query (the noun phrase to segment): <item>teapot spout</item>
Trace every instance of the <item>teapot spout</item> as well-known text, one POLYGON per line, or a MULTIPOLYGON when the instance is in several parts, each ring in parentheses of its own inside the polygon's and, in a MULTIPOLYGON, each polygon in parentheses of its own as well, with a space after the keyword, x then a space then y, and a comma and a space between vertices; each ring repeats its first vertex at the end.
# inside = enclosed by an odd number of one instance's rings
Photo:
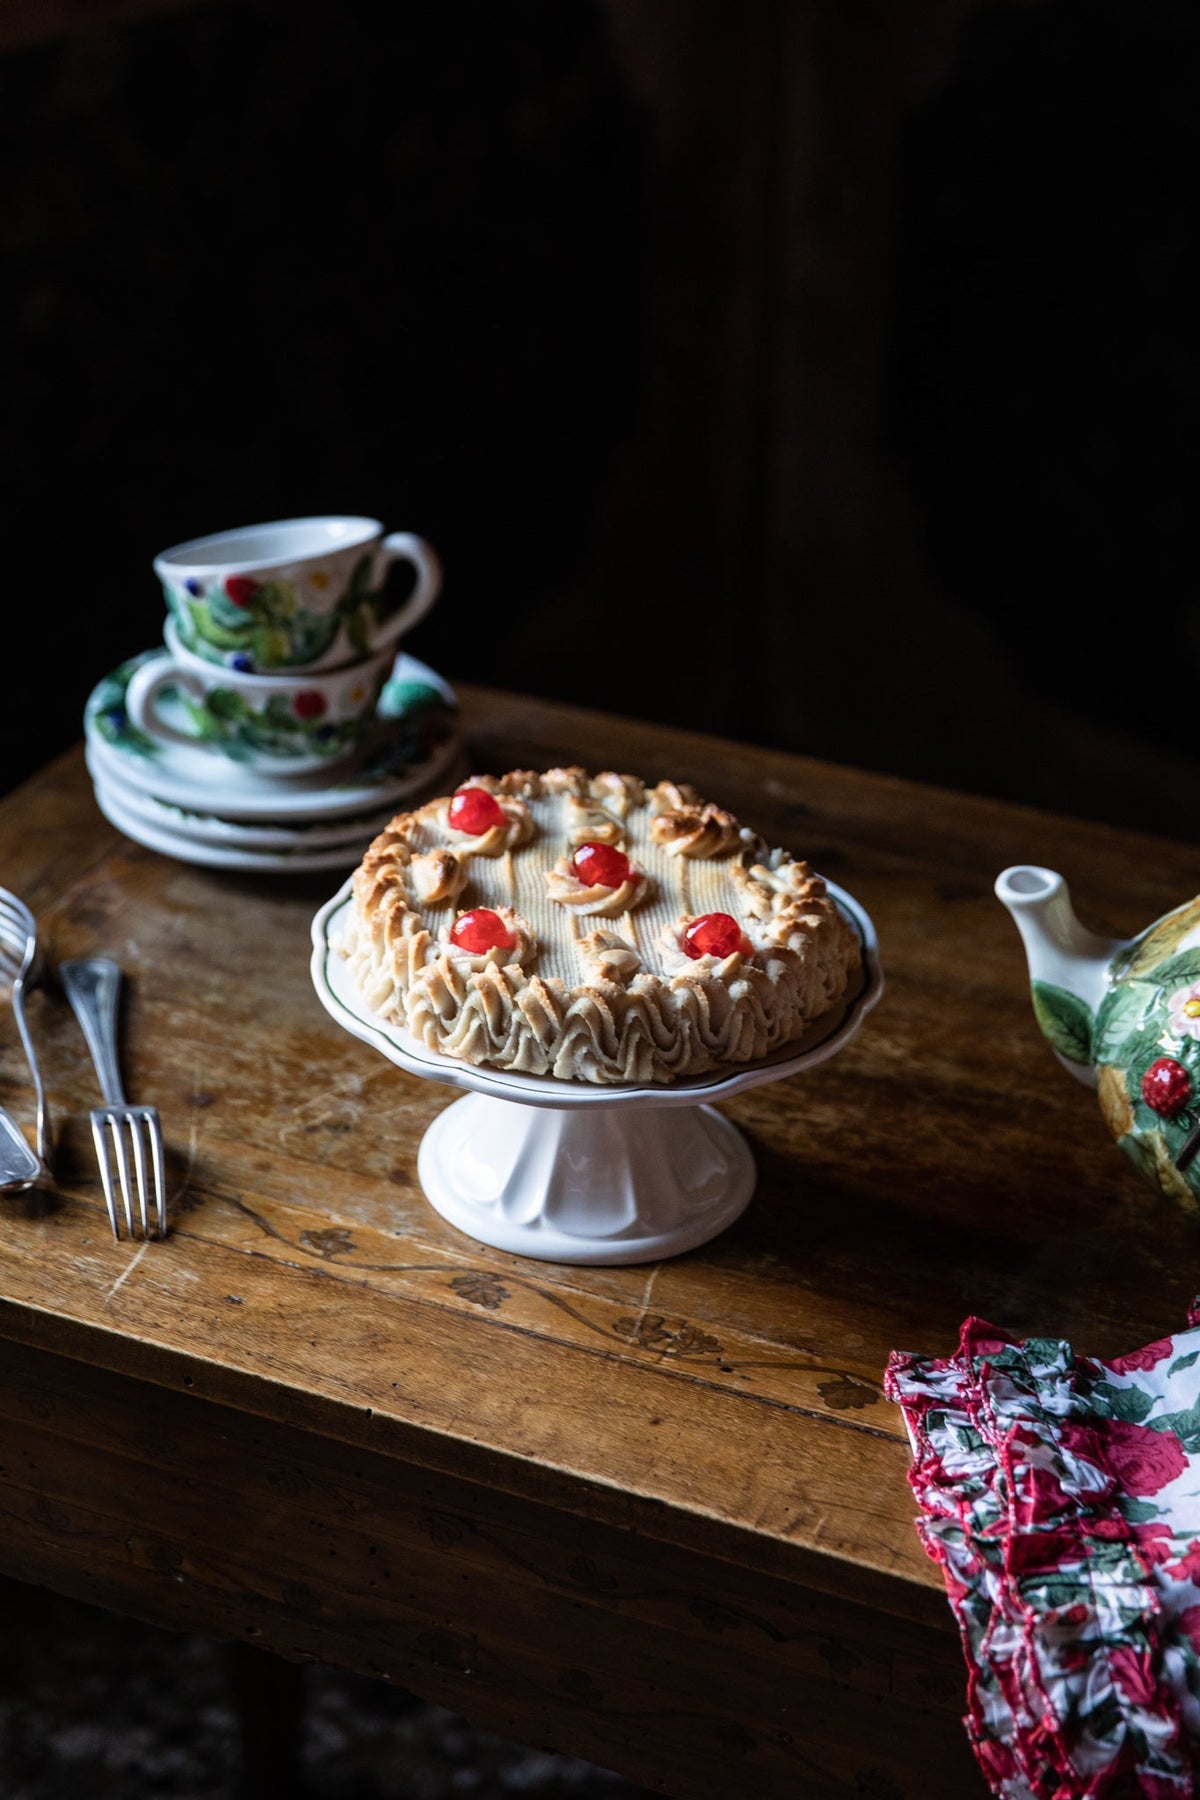
POLYGON ((1076 918, 1065 879, 1053 870, 1033 865, 1017 865, 1002 871, 995 884, 996 895, 1011 913, 1020 933, 1027 957, 1035 1014, 1042 1029, 1059 1059, 1078 1079, 1095 1086, 1090 1035, 1096 1011, 1108 988, 1110 964, 1125 940, 1104 938, 1084 928, 1076 918))

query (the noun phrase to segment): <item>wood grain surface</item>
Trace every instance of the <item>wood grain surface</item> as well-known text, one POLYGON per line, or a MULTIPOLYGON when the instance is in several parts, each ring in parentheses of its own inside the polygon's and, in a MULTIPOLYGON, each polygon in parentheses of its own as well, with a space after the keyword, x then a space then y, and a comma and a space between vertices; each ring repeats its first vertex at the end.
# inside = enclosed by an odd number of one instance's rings
MULTIPOLYGON (((1 878, 36 910, 51 958, 106 952, 128 973, 124 1058, 130 1098, 158 1103, 167 1140, 173 1231, 165 1245, 112 1242, 92 1161, 86 1113, 97 1096, 83 1040, 52 979, 30 1005, 61 1138, 56 1192, 4 1201, 0 1235, 0 1569, 121 1610, 387 1676, 513 1736, 582 1754, 672 1795, 952 1800, 983 1792, 962 1733, 963 1663, 937 1576, 915 1540, 904 1428, 879 1388, 890 1348, 948 1351, 970 1311, 1016 1331, 1064 1334, 1083 1352, 1118 1353, 1181 1325, 1196 1282, 1196 1225, 1142 1185, 1107 1138, 1092 1095, 1063 1074, 1035 1030, 1018 936, 990 889, 1005 864, 1030 859, 1062 869, 1087 923, 1128 934, 1200 888, 1200 851, 767 751, 472 688, 462 696, 474 764, 481 771, 573 761, 686 780, 850 889, 876 920, 888 991, 858 1037, 830 1064, 726 1104, 754 1147, 760 1183, 745 1217, 704 1250, 653 1266, 592 1270, 529 1262, 481 1247, 446 1225, 421 1197, 415 1151, 450 1091, 407 1075, 331 1022, 308 981, 309 922, 339 876, 241 877, 175 863, 122 839, 99 815, 77 750, 0 804, 1 878)), ((15 1033, 0 1017, 0 1102, 27 1121, 31 1100, 15 1033)))

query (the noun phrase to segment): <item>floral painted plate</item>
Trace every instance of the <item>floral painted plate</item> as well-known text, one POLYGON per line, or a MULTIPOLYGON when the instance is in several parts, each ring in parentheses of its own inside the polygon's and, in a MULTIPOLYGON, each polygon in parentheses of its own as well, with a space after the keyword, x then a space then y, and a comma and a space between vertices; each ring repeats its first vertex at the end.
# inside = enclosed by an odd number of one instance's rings
POLYGON ((96 685, 84 708, 85 736, 94 774, 172 806, 230 821, 312 822, 390 808, 432 783, 455 762, 461 750, 456 696, 444 678, 416 659, 401 653, 383 692, 378 732, 355 760, 328 771, 273 777, 243 766, 216 752, 156 742, 134 728, 125 709, 125 695, 133 670, 156 650, 127 661, 96 685))

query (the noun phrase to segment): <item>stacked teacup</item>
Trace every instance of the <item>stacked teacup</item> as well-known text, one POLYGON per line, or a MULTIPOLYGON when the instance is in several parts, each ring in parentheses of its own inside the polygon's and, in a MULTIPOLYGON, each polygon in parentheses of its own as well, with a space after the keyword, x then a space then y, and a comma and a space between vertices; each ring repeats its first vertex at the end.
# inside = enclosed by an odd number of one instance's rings
POLYGON ((166 655, 136 672, 126 698, 130 717, 149 737, 196 746, 198 741, 233 754, 264 773, 283 776, 329 767, 352 754, 370 727, 402 633, 427 613, 440 591, 440 566, 429 544, 410 533, 385 534, 378 521, 359 517, 326 516, 278 522, 193 540, 160 554, 153 562, 167 597, 166 655), (383 599, 386 569, 401 557, 415 564, 416 585, 405 603, 387 612, 383 599), (174 723, 155 703, 167 688, 184 699, 193 728, 174 723))
POLYGON ((346 845, 412 785, 423 753, 447 745, 454 695, 434 672, 398 653, 401 636, 431 609, 441 588, 437 554, 423 538, 408 532, 387 533, 379 521, 356 516, 324 515, 257 525, 193 539, 153 559, 168 602, 163 647, 126 664, 94 692, 86 713, 89 758, 101 806, 124 830, 156 804, 148 823, 162 833, 193 835, 204 819, 263 837, 263 824, 296 832, 343 818, 346 845), (387 572, 398 560, 411 564, 415 579, 407 598, 397 602, 388 595, 387 572), (161 816, 172 804, 192 821, 161 816))

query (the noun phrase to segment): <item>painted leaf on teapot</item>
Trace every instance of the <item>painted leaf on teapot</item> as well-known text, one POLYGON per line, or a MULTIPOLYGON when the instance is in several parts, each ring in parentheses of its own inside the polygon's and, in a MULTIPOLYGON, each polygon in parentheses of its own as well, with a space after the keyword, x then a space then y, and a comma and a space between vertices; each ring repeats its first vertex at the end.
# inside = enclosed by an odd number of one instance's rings
POLYGON ((1092 1063, 1093 1015, 1086 1002, 1076 995, 1051 983, 1035 979, 1031 984, 1031 995, 1035 1016, 1041 1030, 1056 1052, 1071 1061, 1084 1065, 1092 1063))
POLYGON ((1152 1029, 1159 988, 1154 981, 1126 979, 1111 988, 1096 1012, 1092 1036, 1092 1061, 1099 1066, 1124 1060, 1125 1045, 1148 1029, 1152 1029))
POLYGON ((1125 948, 1114 961, 1111 972, 1114 982, 1130 978, 1137 979, 1157 970, 1170 958, 1180 952, 1195 948, 1200 956, 1200 895, 1167 914, 1125 948))

